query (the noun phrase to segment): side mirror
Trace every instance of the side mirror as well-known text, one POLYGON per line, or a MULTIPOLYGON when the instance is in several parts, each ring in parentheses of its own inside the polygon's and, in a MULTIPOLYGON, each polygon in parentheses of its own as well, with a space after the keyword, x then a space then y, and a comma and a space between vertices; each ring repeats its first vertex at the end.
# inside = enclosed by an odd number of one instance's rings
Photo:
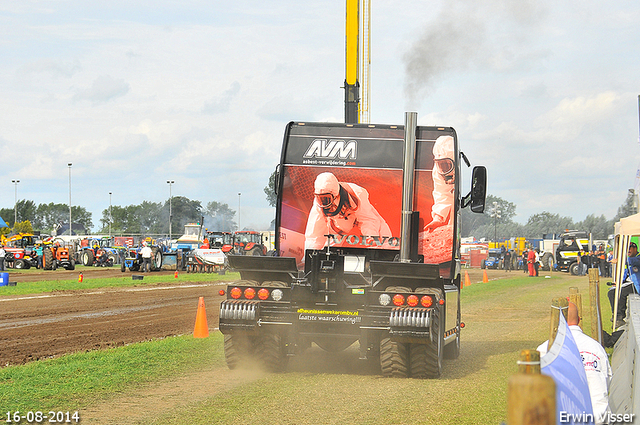
POLYGON ((281 166, 279 163, 276 167, 275 173, 274 192, 275 195, 279 195, 280 191, 280 181, 281 175, 280 177, 281 171, 281 166))
POLYGON ((471 212, 478 213, 482 213, 484 212, 486 197, 486 184, 487 178, 486 171, 486 167, 482 166, 477 166, 473 168, 472 176, 471 191, 462 200, 462 209, 470 205, 471 212))

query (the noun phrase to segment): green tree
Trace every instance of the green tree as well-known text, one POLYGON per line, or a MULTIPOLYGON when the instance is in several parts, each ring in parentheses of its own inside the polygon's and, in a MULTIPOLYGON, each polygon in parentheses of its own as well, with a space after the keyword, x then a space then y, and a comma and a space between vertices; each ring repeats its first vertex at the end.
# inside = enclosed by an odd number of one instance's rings
POLYGON ((619 207, 616 215, 613 219, 614 223, 618 221, 622 218, 624 218, 637 213, 638 212, 637 207, 637 197, 634 190, 630 189, 628 192, 627 197, 624 203, 619 207))
POLYGON ((31 222, 28 220, 24 220, 26 221, 16 223, 12 229, 12 233, 16 234, 21 233, 28 233, 32 234, 34 231, 31 222))
MULTIPOLYGON (((48 204, 38 204, 35 214, 34 228, 47 233, 52 231, 57 224, 68 223, 69 219, 69 206, 66 204, 54 203, 52 202, 48 204)), ((87 229, 93 228, 92 218, 92 214, 83 207, 77 206, 71 206, 72 222, 83 225, 87 229)))
POLYGON ((530 216, 525 226, 525 231, 522 235, 526 237, 540 238, 545 234, 559 234, 574 227, 573 220, 569 217, 562 217, 558 214, 554 214, 546 211, 530 216))
POLYGON ((185 197, 180 196, 171 198, 171 219, 169 216, 169 200, 166 201, 162 209, 162 220, 159 226, 156 230, 156 233, 168 233, 169 225, 169 221, 171 221, 171 228, 173 236, 177 234, 181 235, 184 230, 184 225, 188 223, 200 222, 202 218, 202 209, 201 202, 196 200, 191 200, 185 197))
POLYGON ((271 207, 276 207, 277 197, 275 190, 276 184, 277 173, 274 169, 274 172, 270 175, 269 179, 268 184, 264 189, 266 196, 268 202, 271 207))
POLYGON ((0 211, 0 217, 8 224, 6 225, 11 225, 15 224, 14 221, 15 216, 13 208, 1 208, 0 211))
POLYGON ((576 224, 575 228, 591 233, 594 239, 607 239, 609 235, 614 232, 614 224, 613 220, 607 220, 605 215, 597 216, 590 214, 583 221, 576 224))
POLYGON ((237 229, 237 223, 233 220, 237 212, 229 208, 228 204, 215 201, 212 201, 207 204, 204 212, 211 217, 212 222, 207 224, 207 228, 212 231, 217 231, 230 232, 237 229))

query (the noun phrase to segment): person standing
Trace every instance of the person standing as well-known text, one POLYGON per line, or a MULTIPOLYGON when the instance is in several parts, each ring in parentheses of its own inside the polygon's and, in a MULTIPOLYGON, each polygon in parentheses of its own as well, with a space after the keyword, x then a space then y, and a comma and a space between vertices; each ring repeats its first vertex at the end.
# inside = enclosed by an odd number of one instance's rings
POLYGON ((140 252, 143 262, 142 267, 142 271, 143 273, 151 271, 150 270, 151 262, 152 250, 147 244, 146 242, 143 242, 143 247, 140 252))
POLYGON ((531 248, 530 248, 527 255, 527 263, 528 267, 529 277, 534 277, 536 276, 535 271, 535 267, 536 255, 535 251, 531 248))
POLYGON ((4 264, 6 252, 4 248, 4 246, 0 245, 0 271, 5 271, 5 267, 4 264))
MULTIPOLYGON (((608 395, 609 387, 612 376, 612 370, 605 349, 596 341, 590 337, 584 334, 579 325, 580 319, 578 313, 577 306, 573 303, 569 302, 567 317, 567 323, 580 353, 587 380, 594 416, 595 425, 601 425, 606 417, 611 411, 608 404, 608 395)), ((548 341, 546 341, 537 348, 540 353, 541 357, 547 353, 548 341)))
POLYGON ((537 248, 536 247, 535 252, 534 269, 536 278, 538 275, 539 277, 539 267, 540 263, 539 248, 537 248))
POLYGON ((504 255, 504 267, 507 272, 511 271, 512 260, 511 255, 511 251, 509 250, 507 250, 504 255))

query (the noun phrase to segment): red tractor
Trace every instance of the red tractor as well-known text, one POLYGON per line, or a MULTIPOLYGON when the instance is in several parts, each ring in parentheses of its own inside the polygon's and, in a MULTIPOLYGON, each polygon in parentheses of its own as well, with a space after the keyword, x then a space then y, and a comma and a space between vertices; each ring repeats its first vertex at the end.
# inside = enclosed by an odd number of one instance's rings
POLYGON ((262 236, 260 232, 252 231, 238 231, 234 233, 234 250, 236 255, 266 256, 268 250, 262 241, 262 236))

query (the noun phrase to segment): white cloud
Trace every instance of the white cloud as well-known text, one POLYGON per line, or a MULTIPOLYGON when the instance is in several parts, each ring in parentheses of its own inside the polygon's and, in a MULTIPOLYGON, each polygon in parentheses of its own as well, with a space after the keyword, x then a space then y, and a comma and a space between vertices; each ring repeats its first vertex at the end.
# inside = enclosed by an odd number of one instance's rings
POLYGON ((73 97, 74 100, 78 101, 85 100, 89 101, 94 105, 105 103, 113 99, 126 95, 130 90, 130 85, 123 80, 125 79, 115 79, 108 75, 98 77, 89 88, 78 89, 73 97))

